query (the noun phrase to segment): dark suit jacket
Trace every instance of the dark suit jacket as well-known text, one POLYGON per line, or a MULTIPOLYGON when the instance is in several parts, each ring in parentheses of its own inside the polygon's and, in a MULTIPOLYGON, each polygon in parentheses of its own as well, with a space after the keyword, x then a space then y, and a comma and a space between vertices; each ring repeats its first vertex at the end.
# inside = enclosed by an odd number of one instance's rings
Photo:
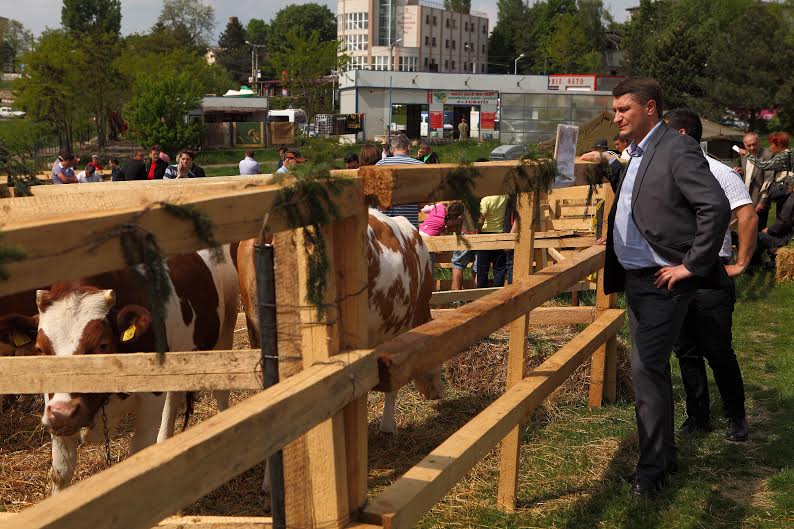
POLYGON ((145 180, 147 176, 146 166, 142 160, 130 159, 125 165, 122 170, 123 175, 122 179, 127 181, 138 180, 145 180))
MULTIPOLYGON (((770 179, 774 176, 774 171, 765 171, 755 167, 750 185, 749 192, 754 205, 757 205, 761 197, 761 188, 765 180, 770 179)), ((766 161, 770 159, 775 155, 768 149, 764 149, 760 157, 761 161, 766 161)), ((741 168, 744 170, 746 166, 746 156, 741 156, 740 159, 741 168)), ((744 175, 742 175, 742 179, 744 182, 744 175)))
MULTIPOLYGON (((730 217, 729 203, 717 180, 712 174, 699 144, 693 139, 662 125, 647 146, 634 183, 631 206, 632 216, 638 229, 654 251, 663 258, 674 263, 683 263, 690 272, 703 279, 702 286, 719 286, 728 278, 719 259, 719 252, 730 217)), ((614 251, 613 228, 620 195, 627 168, 619 168, 619 162, 615 161, 612 166, 620 171, 615 200, 608 217, 609 229, 607 240, 604 287, 607 293, 623 291, 625 272, 614 251)))

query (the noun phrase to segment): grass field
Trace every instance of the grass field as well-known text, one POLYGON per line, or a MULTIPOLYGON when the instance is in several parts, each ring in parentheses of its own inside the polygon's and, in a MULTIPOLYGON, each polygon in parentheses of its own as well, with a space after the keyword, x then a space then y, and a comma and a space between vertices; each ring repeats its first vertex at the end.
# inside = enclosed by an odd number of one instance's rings
MULTIPOLYGON (((771 275, 744 276, 738 283, 739 300, 734 319, 734 345, 744 372, 751 436, 747 444, 731 443, 723 439, 723 420, 716 421, 717 428, 711 434, 679 439, 681 468, 669 487, 655 500, 636 500, 628 498, 628 486, 621 478, 632 470, 638 456, 633 404, 627 400, 595 411, 581 405, 557 407, 551 419, 535 422, 523 433, 519 511, 514 514, 503 514, 495 508, 496 459, 493 453, 425 518, 419 527, 591 528, 596 527, 619 528, 777 528, 794 526, 794 366, 792 329, 794 325, 794 283, 774 287, 771 275)), ((673 362, 678 426, 683 420, 683 397, 678 368, 673 362)), ((721 417, 719 399, 712 383, 712 417, 721 417)))

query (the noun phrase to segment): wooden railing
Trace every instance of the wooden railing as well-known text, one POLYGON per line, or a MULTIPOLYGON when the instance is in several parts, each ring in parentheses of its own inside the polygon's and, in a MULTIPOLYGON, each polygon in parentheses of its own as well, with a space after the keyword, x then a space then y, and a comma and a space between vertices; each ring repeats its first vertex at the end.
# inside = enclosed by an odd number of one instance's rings
MULTIPOLYGON (((514 283, 375 347, 367 343, 366 246, 367 219, 364 195, 385 205, 423 201, 430 192, 453 199, 449 190, 436 190, 450 166, 363 169, 359 174, 341 173, 352 180, 334 200, 346 216, 324 229, 332 266, 327 273, 331 307, 323 319, 305 301, 306 259, 299 230, 291 230, 280 212, 272 209, 279 188, 259 179, 210 181, 206 190, 199 183, 125 186, 123 204, 113 203, 114 183, 81 192, 78 185, 62 194, 5 200, 10 221, 4 226, 2 244, 23 247, 28 257, 7 267, 11 280, 0 283, 2 295, 67 279, 125 267, 117 240, 104 237, 121 223, 136 222, 155 235, 165 255, 195 251, 203 246, 188 222, 174 218, 152 201, 172 200, 198 207, 215 222, 215 237, 221 244, 256 236, 267 212, 276 237, 278 326, 282 381, 165 442, 146 449, 18 514, 0 517, 2 528, 148 529, 283 448, 284 452, 288 527, 411 527, 483 457, 501 442, 499 505, 508 510, 515 507, 520 422, 583 362, 592 356, 591 405, 615 398, 615 337, 623 322, 623 313, 599 286, 595 308, 572 307, 543 312, 538 306, 604 266, 604 247, 591 246, 560 262, 531 274, 536 229, 527 222, 520 228, 516 245, 514 283), (509 323, 511 329, 507 392, 367 504, 367 391, 395 390, 509 323), (589 323, 586 329, 531 373, 523 373, 527 326, 535 317, 562 323, 589 323)), ((258 350, 169 353, 161 365, 151 353, 70 358, 0 358, 0 393, 155 391, 258 388, 258 350)), ((181 518, 163 522, 157 527, 270 527, 270 519, 198 517, 194 525, 181 518)), ((481 196, 505 191, 504 177, 510 163, 476 164, 481 173, 474 192, 481 196)), ((536 218, 541 196, 519 195, 521 218, 536 218)))

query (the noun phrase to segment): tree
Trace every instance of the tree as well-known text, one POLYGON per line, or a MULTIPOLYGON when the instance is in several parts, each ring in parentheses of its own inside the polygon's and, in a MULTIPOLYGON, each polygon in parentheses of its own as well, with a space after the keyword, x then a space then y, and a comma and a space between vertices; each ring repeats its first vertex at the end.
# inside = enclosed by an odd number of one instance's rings
POLYGON ((27 112, 30 119, 51 124, 56 130, 62 147, 71 148, 74 129, 87 123, 89 110, 83 97, 84 87, 93 80, 86 77, 84 72, 88 71, 86 58, 83 49, 63 30, 46 30, 41 36, 35 49, 25 55, 22 60, 26 63, 26 75, 15 83, 15 102, 27 112))
POLYGON ((140 144, 148 145, 159 143, 166 152, 175 152, 185 148, 199 146, 204 126, 198 122, 185 123, 188 112, 198 107, 203 93, 202 86, 185 73, 177 75, 169 75, 157 77, 144 77, 134 84, 132 97, 126 108, 126 115, 133 138, 140 144))
POLYGON ((289 5, 279 10, 269 24, 268 47, 270 51, 282 50, 289 47, 288 43, 288 35, 291 31, 300 38, 308 38, 313 32, 317 32, 319 42, 335 41, 337 37, 336 17, 326 6, 315 3, 289 5))
POLYGON ((17 20, 12 19, 4 24, 0 24, 0 71, 4 71, 17 72, 20 64, 20 57, 25 53, 32 49, 34 41, 32 33, 28 30, 17 20))
POLYGON ((566 13, 555 18, 552 32, 546 39, 543 49, 548 62, 548 69, 557 73, 570 73, 593 72, 598 71, 600 60, 599 53, 588 39, 586 32, 582 25, 582 19, 576 15, 566 13))
POLYGON ((237 17, 230 17, 225 30, 219 38, 218 45, 220 49, 216 55, 218 63, 226 69, 234 80, 241 84, 246 84, 251 72, 249 47, 246 43, 246 35, 245 30, 237 17))
POLYGON ((330 93, 328 83, 318 82, 333 70, 343 69, 350 56, 338 54, 340 45, 338 41, 322 41, 318 31, 314 31, 305 38, 293 31, 288 31, 281 50, 273 52, 271 56, 271 62, 275 71, 287 71, 289 76, 290 92, 291 96, 301 96, 305 98, 307 115, 312 116, 322 108, 331 108, 326 96, 330 93))
POLYGON ((469 14, 471 9, 471 0, 444 0, 444 5, 444 9, 458 13, 469 14))
POLYGON ((505 68, 512 73, 513 60, 522 52, 518 52, 517 38, 522 32, 522 25, 525 21, 526 15, 526 9, 523 0, 498 0, 497 5, 498 10, 497 21, 489 39, 489 73, 505 73, 505 68))
POLYGON ((213 7, 204 3, 200 0, 164 0, 162 9, 153 31, 160 31, 167 29, 183 34, 187 41, 199 48, 206 48, 215 26, 215 11, 213 7))
POLYGON ((121 26, 121 0, 63 0, 61 11, 61 23, 63 27, 72 32, 85 32, 94 33, 98 32, 119 35, 121 26))

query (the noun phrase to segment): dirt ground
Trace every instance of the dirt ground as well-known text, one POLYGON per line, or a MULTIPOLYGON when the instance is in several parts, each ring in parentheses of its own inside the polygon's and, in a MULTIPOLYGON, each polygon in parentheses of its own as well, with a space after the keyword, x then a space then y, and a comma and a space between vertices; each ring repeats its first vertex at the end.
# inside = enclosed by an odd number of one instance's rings
MULTIPOLYGON (((386 436, 377 430, 383 404, 382 393, 370 393, 369 401, 369 494, 374 495, 396 479, 451 434, 483 409, 501 393, 504 382, 509 333, 503 328, 447 363, 443 371, 447 385, 447 396, 443 401, 427 402, 410 386, 399 392, 397 404, 398 433, 386 436)), ((42 396, 23 396, 7 399, 0 420, 0 511, 17 512, 42 500, 47 496, 51 441, 40 420, 43 404, 42 396)), ((182 514, 227 515, 266 515, 261 488, 264 466, 259 464, 184 510, 182 514)), ((529 338, 530 352, 527 361, 529 368, 537 365, 577 332, 576 326, 534 328, 529 338)), ((554 394, 532 419, 543 422, 553 418, 555 405, 560 403, 586 402, 589 363, 581 366, 570 380, 554 394)), ((76 480, 84 479, 106 467, 104 445, 82 445, 79 450, 76 480)), ((127 457, 132 421, 128 417, 111 437, 111 458, 115 462, 127 457)), ((192 425, 216 414, 214 399, 208 394, 200 394, 190 421, 192 425)), ((248 347, 246 332, 240 329, 235 335, 235 349, 248 347)), ((232 392, 231 405, 250 396, 251 392, 232 392)), ((176 427, 181 427, 181 414, 176 427)))

